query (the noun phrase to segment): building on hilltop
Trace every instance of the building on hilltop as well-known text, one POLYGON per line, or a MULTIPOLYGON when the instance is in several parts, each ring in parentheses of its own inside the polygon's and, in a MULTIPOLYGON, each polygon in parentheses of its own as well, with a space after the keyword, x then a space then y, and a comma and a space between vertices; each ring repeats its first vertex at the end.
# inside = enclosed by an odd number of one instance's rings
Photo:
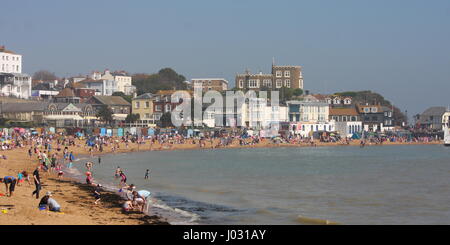
MULTIPOLYGON (((131 95, 136 91, 136 87, 132 85, 132 78, 127 72, 123 71, 119 71, 111 72, 107 69, 102 73, 98 71, 93 71, 89 76, 90 79, 96 81, 106 81, 110 86, 111 87, 107 89, 113 90, 115 92, 122 92, 126 95, 131 95)), ((104 95, 110 95, 108 90, 104 92, 107 94, 101 94, 104 95)))
POLYGON ((304 84, 301 66, 278 66, 273 63, 271 74, 265 74, 261 72, 256 74, 251 74, 248 70, 243 74, 236 74, 235 84, 236 88, 240 89, 259 90, 265 89, 268 90, 275 90, 283 88, 283 87, 296 89, 298 88, 303 90, 304 84))

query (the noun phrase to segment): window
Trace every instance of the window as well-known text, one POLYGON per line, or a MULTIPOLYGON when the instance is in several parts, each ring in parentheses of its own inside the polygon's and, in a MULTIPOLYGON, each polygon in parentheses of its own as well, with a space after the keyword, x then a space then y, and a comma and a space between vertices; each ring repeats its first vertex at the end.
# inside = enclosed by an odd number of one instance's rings
POLYGON ((150 114, 149 113, 145 113, 145 117, 146 119, 150 118, 150 114))
POLYGON ((171 110, 171 105, 169 104, 168 103, 165 107, 165 111, 168 112, 172 111, 171 110))
POLYGON ((284 73, 284 77, 288 77, 289 79, 290 75, 290 71, 285 71, 284 73))
POLYGON ((286 79, 285 82, 285 87, 290 88, 291 87, 291 83, 289 79, 286 79))
POLYGON ((272 86, 272 80, 268 79, 264 79, 263 82, 263 86, 266 87, 271 88, 272 86))
POLYGON ((277 78, 282 77, 283 73, 282 71, 276 71, 276 76, 277 78))
POLYGON ((156 105, 155 107, 155 111, 156 111, 160 112, 161 110, 161 105, 156 105))
POLYGON ((244 87, 244 81, 243 80, 239 80, 239 87, 242 88, 244 87))
POLYGON ((139 108, 140 106, 140 102, 136 102, 135 104, 135 108, 139 108))
POLYGON ((282 80, 281 79, 277 79, 276 82, 276 88, 281 88, 282 86, 282 80))
POLYGON ((150 106, 150 102, 146 101, 148 102, 145 102, 146 109, 147 108, 151 107, 150 106))
POLYGON ((249 82, 249 88, 258 88, 258 80, 256 79, 250 79, 249 82))

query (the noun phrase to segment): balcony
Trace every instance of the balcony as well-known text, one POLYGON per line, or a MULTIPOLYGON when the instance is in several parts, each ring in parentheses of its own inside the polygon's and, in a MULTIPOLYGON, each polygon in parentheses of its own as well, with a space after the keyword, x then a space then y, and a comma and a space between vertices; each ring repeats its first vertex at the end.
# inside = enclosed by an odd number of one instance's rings
POLYGON ((0 73, 0 84, 3 85, 10 84, 14 84, 14 76, 13 74, 5 73, 0 73))

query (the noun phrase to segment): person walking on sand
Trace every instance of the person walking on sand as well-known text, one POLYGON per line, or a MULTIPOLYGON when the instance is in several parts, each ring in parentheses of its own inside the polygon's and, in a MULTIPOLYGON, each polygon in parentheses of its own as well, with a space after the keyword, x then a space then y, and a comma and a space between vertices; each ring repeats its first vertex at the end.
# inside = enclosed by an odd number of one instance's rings
POLYGON ((100 166, 101 161, 101 157, 99 155, 98 159, 98 163, 100 166))
POLYGON ((37 167, 33 173, 33 177, 36 189, 33 191, 32 195, 33 197, 36 193, 36 199, 39 199, 39 192, 41 189, 41 185, 39 171, 39 167, 37 167))

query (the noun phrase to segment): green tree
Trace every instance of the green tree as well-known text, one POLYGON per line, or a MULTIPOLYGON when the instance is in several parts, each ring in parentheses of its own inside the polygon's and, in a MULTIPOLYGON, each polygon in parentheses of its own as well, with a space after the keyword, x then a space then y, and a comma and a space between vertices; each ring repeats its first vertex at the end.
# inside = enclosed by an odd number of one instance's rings
POLYGON ((160 90, 173 90, 171 89, 182 90, 187 89, 186 80, 184 76, 179 74, 171 68, 165 68, 154 74, 137 74, 133 75, 133 85, 135 85, 137 89, 137 92, 139 95, 145 93, 155 93, 160 90))
POLYGON ((165 113, 161 116, 159 124, 160 124, 160 127, 164 128, 173 127, 172 121, 171 118, 171 114, 172 113, 169 112, 165 113))
POLYGON ((53 81, 59 79, 55 74, 47 70, 39 70, 34 73, 32 79, 35 80, 49 81, 53 81))
POLYGON ((127 116, 125 120, 128 123, 134 123, 140 119, 140 115, 138 114, 131 114, 127 115, 127 116))
POLYGON ((299 88, 295 89, 294 88, 293 95, 296 96, 301 96, 303 94, 303 90, 299 88))
POLYGON ((113 120, 113 112, 108 106, 104 105, 98 111, 96 115, 102 121, 108 123, 106 124, 111 124, 111 123, 113 120))

